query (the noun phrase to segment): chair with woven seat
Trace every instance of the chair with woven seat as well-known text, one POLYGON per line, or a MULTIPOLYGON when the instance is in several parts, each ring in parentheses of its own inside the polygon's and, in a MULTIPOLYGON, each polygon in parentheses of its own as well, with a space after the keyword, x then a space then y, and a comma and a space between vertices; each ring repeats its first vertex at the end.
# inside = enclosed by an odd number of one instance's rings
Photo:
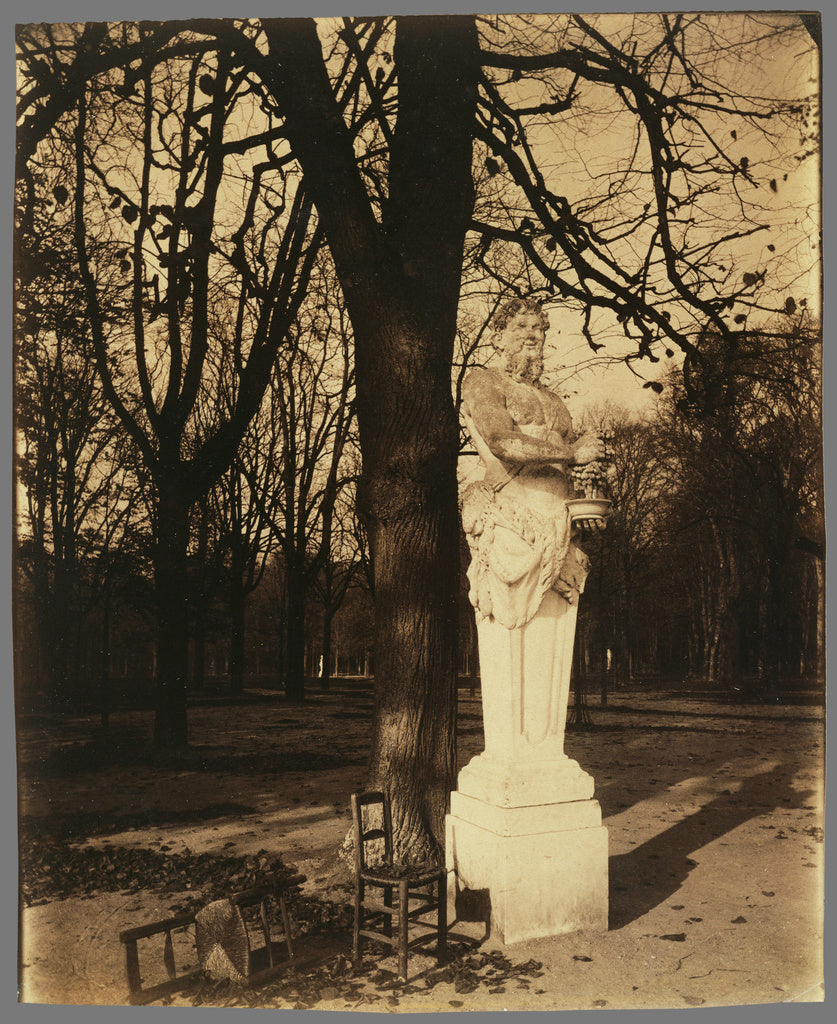
MULTIPOLYGON (((295 962, 291 931, 291 922, 286 900, 287 891, 305 881, 305 875, 294 874, 266 886, 251 888, 212 902, 202 909, 120 931, 119 938, 125 948, 128 985, 128 1002, 133 1005, 145 1005, 184 990, 206 974, 217 979, 220 975, 253 986, 264 983, 293 966, 295 962), (146 984, 141 970, 138 941, 151 938, 153 947, 159 944, 156 937, 165 934, 162 955, 166 979, 146 984), (180 953, 187 953, 189 944, 197 953, 199 963, 177 973, 173 936, 194 928, 194 942, 180 944, 180 953), (282 934, 278 936, 268 906, 271 899, 277 903, 281 914, 282 934), (287 949, 287 959, 279 961, 275 947, 280 938, 287 949), (261 932, 263 945, 254 947, 251 942, 253 919, 257 922, 254 938, 261 932)), ((163 972, 152 968, 148 972, 159 979, 163 972)))
POLYGON ((393 946, 397 952, 398 974, 406 982, 409 950, 429 942, 436 936, 437 956, 441 961, 447 953, 447 901, 445 868, 430 864, 401 864, 393 861, 392 817, 389 796, 382 791, 353 794, 351 798, 355 870, 355 907, 353 941, 353 959, 357 966, 361 960, 361 939, 365 938, 393 946), (433 922, 420 919, 432 913, 433 922), (420 934, 410 938, 411 927, 420 934))

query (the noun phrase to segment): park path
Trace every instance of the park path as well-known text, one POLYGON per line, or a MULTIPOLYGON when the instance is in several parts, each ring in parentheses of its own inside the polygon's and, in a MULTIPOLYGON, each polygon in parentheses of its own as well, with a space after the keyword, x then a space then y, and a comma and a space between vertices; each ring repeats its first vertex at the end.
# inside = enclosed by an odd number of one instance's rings
MULTIPOLYGON (((479 949, 499 952, 530 969, 504 985, 491 985, 489 961, 473 964, 479 985, 463 986, 458 979, 422 985, 434 961, 418 956, 411 962, 415 976, 406 990, 382 992, 372 982, 348 999, 339 987, 325 986, 315 999, 316 1009, 393 1010, 651 1008, 822 1000, 823 818, 823 709, 799 705, 745 706, 640 693, 618 693, 603 708, 591 701, 594 729, 568 734, 566 751, 594 776, 609 836, 611 873, 611 928, 602 934, 579 933, 505 947, 490 938, 479 949)), ((120 765, 105 767, 91 753, 96 719, 81 716, 58 723, 43 720, 22 725, 21 811, 25 823, 95 822, 77 842, 227 855, 275 850, 307 876, 306 893, 345 902, 348 897, 346 870, 335 854, 349 825, 348 795, 362 784, 371 715, 371 693, 361 690, 313 695, 309 706, 293 709, 274 699, 238 706, 206 704, 189 712, 196 760, 164 772, 130 760, 130 743, 139 744, 151 721, 143 712, 116 714, 113 729, 123 733, 128 752, 120 765), (36 771, 33 751, 57 750, 56 771, 36 771)), ((166 915, 184 892, 110 892, 41 901, 23 911, 22 1000, 27 1002, 116 1004, 124 1001, 126 992, 119 930, 166 915)), ((460 703, 460 761, 464 763, 481 748, 480 701, 464 691, 460 703)), ((453 923, 454 935, 475 940, 473 927, 453 923)), ((300 1006, 294 999, 258 1003, 254 1005, 300 1006)))

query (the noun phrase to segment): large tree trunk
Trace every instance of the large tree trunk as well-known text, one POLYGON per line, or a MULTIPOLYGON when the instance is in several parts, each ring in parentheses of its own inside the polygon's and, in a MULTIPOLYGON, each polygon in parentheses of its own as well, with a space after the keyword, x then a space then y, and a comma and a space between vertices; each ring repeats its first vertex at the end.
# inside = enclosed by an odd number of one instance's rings
POLYGON ((455 469, 458 433, 449 392, 437 391, 435 400, 415 390, 399 395, 398 405, 404 417, 392 419, 387 434, 387 455, 375 464, 365 482, 375 574, 375 663, 376 715, 371 766, 373 783, 389 790, 393 802, 396 847, 400 854, 423 859, 436 853, 441 846, 448 795, 454 783, 458 567, 458 516, 455 469))
POLYGON ((155 592, 158 620, 157 697, 153 737, 155 747, 175 749, 187 746, 186 684, 188 671, 187 560, 188 520, 190 502, 177 482, 165 479, 158 482, 158 516, 155 552, 155 592))
POLYGON ((375 677, 377 701, 370 781, 385 787, 392 797, 397 853, 418 860, 444 847, 444 813, 454 780, 458 534, 456 475, 458 428, 452 402, 451 371, 464 242, 473 207, 471 167, 479 59, 474 17, 416 17, 398 18, 394 56, 398 78, 398 119, 390 150, 388 199, 378 222, 358 170, 352 141, 331 89, 313 21, 263 22, 273 62, 264 75, 286 115, 285 127, 323 224, 354 328, 358 419, 363 463, 363 497, 374 563, 376 607, 375 677))

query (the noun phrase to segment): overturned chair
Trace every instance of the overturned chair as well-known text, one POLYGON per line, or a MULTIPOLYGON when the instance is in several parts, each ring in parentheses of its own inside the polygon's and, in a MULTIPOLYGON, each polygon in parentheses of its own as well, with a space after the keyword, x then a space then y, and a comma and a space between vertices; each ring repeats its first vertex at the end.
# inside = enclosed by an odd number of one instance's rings
MULTIPOLYGON (((219 980, 225 978, 249 986, 256 986, 269 980, 292 966, 294 959, 290 917, 286 900, 287 890, 305 881, 304 875, 295 875, 274 886, 252 888, 212 902, 198 911, 175 916, 120 932, 119 938, 125 949, 129 1004, 144 1005, 180 991, 206 976, 219 980), (163 935, 162 962, 165 978, 146 984, 140 961, 138 945, 140 941, 163 935), (191 960, 196 949, 198 963, 178 974, 174 949, 179 935, 182 959, 191 960), (280 934, 275 933, 276 924, 270 911, 271 901, 278 905, 280 934), (281 960, 277 955, 277 945, 285 947, 286 957, 281 960), (262 943, 253 943, 257 933, 262 943), (194 941, 189 941, 194 928, 194 941)), ((150 974, 159 976, 159 971, 152 968, 150 974)))
POLYGON ((378 790, 351 795, 355 870, 353 957, 356 966, 361 960, 361 939, 365 938, 393 946, 397 953, 398 974, 406 982, 409 950, 436 938, 437 956, 441 961, 447 954, 447 901, 445 868, 429 864, 415 865, 394 863, 391 808, 388 795, 378 790), (411 927, 420 933, 410 938, 411 927), (420 919, 431 914, 433 922, 420 919))

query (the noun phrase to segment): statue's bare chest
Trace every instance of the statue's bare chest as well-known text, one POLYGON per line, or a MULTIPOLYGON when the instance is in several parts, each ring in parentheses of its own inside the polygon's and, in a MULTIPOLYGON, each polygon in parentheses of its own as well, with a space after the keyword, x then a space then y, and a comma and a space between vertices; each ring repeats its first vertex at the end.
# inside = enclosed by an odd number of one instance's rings
POLYGON ((522 426, 532 424, 538 425, 545 423, 545 410, 538 391, 530 385, 513 385, 506 394, 506 406, 510 415, 517 424, 522 426))

